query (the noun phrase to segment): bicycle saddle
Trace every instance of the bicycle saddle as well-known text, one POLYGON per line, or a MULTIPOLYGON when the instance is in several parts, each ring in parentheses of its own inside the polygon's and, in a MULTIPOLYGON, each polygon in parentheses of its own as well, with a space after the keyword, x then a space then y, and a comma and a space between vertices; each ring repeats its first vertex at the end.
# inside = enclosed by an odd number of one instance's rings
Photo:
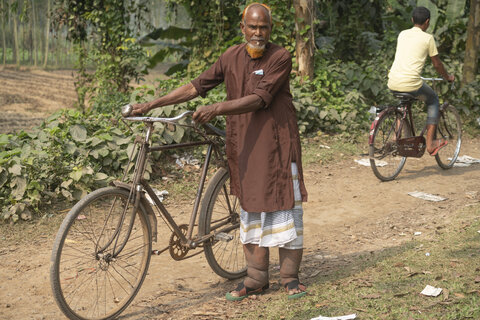
POLYGON ((396 98, 400 99, 405 102, 416 100, 417 100, 417 98, 409 93, 405 92, 391 91, 392 93, 396 98))

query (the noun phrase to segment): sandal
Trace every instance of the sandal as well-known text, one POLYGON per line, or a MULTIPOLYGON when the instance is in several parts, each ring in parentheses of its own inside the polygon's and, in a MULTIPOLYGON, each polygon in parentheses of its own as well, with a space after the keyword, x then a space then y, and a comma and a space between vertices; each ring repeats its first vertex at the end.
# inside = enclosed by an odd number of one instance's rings
POLYGON ((307 292, 306 291, 306 287, 304 284, 300 283, 298 279, 296 279, 284 285, 285 288, 288 294, 288 299, 296 299, 305 296, 307 292), (293 290, 295 290, 299 291, 299 292, 291 294, 289 292, 293 290))
POLYGON ((266 290, 269 288, 269 283, 260 288, 255 289, 249 288, 244 285, 244 282, 240 282, 237 286, 235 290, 226 293, 226 299, 229 301, 239 301, 244 299, 251 295, 262 294, 266 290), (238 296, 235 296, 230 293, 237 292, 238 292, 238 296))
POLYGON ((428 153, 432 156, 433 156, 437 155, 438 151, 442 148, 446 146, 448 143, 448 141, 446 140, 440 139, 442 140, 438 140, 439 145, 431 152, 428 153))

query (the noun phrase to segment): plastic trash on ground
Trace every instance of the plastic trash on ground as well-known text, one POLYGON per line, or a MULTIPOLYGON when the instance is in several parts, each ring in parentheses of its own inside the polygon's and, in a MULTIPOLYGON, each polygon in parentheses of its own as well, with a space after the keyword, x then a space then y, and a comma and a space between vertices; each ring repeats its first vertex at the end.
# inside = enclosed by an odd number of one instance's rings
POLYGON ((467 167, 475 163, 480 163, 480 159, 477 159, 467 155, 461 155, 463 156, 459 156, 454 164, 455 167, 467 167))
MULTIPOLYGON (((160 191, 154 188, 153 189, 156 195, 160 201, 161 202, 163 202, 165 196, 169 194, 168 191, 164 190, 160 191)), ((155 202, 152 200, 148 193, 144 194, 151 205, 156 206, 155 202)))
POLYGON ((425 285, 427 286, 422 290, 421 294, 426 296, 430 296, 435 297, 441 294, 442 290, 442 288, 437 288, 429 285, 425 285))
MULTIPOLYGON (((360 165, 365 166, 371 167, 370 166, 370 161, 368 158, 364 158, 359 160, 353 160, 360 165)), ((386 161, 380 160, 375 160, 376 166, 378 167, 382 167, 387 165, 388 163, 386 161)))
POLYGON ((349 314, 351 315, 337 316, 333 317, 329 317, 321 316, 310 319, 313 320, 347 320, 356 319, 356 314, 349 314))
POLYGON ((423 192, 415 191, 413 192, 409 192, 408 195, 425 200, 437 202, 447 200, 447 198, 430 194, 423 192))

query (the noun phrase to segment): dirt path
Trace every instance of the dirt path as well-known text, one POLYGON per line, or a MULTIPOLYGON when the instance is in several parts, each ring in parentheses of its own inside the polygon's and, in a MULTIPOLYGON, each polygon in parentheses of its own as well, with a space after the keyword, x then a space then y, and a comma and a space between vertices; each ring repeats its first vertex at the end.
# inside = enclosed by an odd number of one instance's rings
MULTIPOLYGON (((360 255, 374 253, 412 239, 414 232, 422 232, 421 237, 428 237, 448 224, 452 214, 461 208, 480 202, 480 164, 444 171, 437 166, 433 157, 425 156, 419 160, 409 159, 398 179, 388 183, 379 182, 368 167, 361 166, 353 161, 359 157, 344 158, 341 162, 322 166, 313 164, 305 168, 307 186, 310 201, 305 204, 305 256, 301 271, 301 277, 308 286, 324 274, 335 272, 360 255), (449 198, 442 202, 429 202, 407 195, 412 191, 421 191, 449 198)), ((226 291, 235 286, 236 282, 227 281, 215 275, 210 269, 202 254, 188 260, 176 262, 165 254, 160 256, 154 256, 145 282, 134 302, 122 315, 121 319, 225 319, 233 317, 240 309, 238 304, 227 303, 223 297, 226 291)), ((25 240, 11 235, 0 235, 0 319, 64 319, 51 296, 49 277, 50 252, 56 230, 44 228, 45 222, 38 221, 39 229, 30 228, 30 232, 25 232, 25 240), (42 234, 39 230, 50 230, 42 234)), ((272 253, 271 281, 272 289, 258 301, 246 301, 241 303, 258 304, 265 299, 279 299, 282 294, 278 285, 278 258, 272 253)), ((461 154, 480 159, 480 139, 463 141, 461 154)))

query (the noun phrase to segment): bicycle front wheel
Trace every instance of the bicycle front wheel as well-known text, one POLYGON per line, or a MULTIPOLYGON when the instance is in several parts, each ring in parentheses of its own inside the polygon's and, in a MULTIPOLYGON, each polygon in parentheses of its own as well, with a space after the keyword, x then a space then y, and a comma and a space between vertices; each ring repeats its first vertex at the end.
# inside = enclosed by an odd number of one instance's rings
POLYGON ((202 205, 199 222, 199 235, 216 234, 211 240, 204 243, 204 253, 209 264, 215 273, 222 277, 229 279, 235 279, 246 275, 246 264, 243 251, 243 247, 239 236, 240 216, 239 218, 240 207, 238 198, 228 193, 227 186, 229 178, 229 172, 224 168, 220 168, 210 181, 203 200, 202 205))
POLYGON ((452 168, 458 157, 461 146, 461 138, 462 134, 460 117, 455 107, 444 103, 440 111, 440 116, 437 131, 437 139, 441 138, 448 141, 447 145, 438 151, 435 158, 439 166, 444 169, 452 168))
POLYGON ((394 108, 390 108, 380 115, 375 127, 372 129, 369 150, 370 161, 371 167, 376 177, 382 181, 390 181, 396 178, 402 169, 406 161, 406 157, 400 156, 398 153, 398 149, 396 141, 397 137, 397 132, 400 128, 400 124, 403 122, 402 133, 399 138, 405 138, 411 136, 411 130, 410 125, 407 121, 402 121, 402 114, 394 108))
POLYGON ((133 214, 133 205, 129 199, 129 192, 120 188, 108 187, 92 192, 76 204, 70 211, 64 220, 57 234, 54 244, 51 260, 50 280, 55 300, 63 313, 70 319, 112 319, 119 315, 131 302, 137 293, 146 275, 150 260, 151 250, 151 228, 143 207, 133 214))

